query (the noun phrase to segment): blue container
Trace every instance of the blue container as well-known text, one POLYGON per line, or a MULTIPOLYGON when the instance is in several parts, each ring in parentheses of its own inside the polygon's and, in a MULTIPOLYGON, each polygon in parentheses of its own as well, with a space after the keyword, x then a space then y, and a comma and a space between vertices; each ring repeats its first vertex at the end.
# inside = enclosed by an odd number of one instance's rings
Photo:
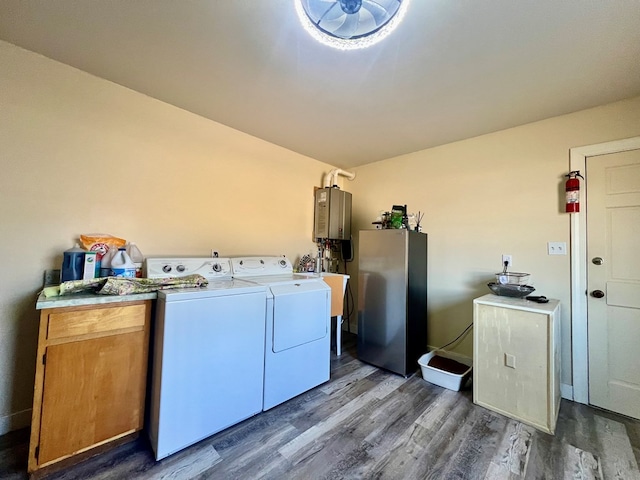
POLYGON ((63 255, 63 262, 61 272, 61 280, 62 282, 74 280, 81 280, 83 277, 84 261, 85 251, 76 244, 74 248, 66 250, 63 255))

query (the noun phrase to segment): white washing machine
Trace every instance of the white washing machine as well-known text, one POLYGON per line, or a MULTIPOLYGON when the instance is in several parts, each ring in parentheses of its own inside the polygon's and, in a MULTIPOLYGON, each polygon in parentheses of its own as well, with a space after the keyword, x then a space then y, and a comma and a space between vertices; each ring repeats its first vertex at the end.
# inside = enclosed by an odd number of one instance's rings
POLYGON ((267 290, 264 286, 231 278, 231 260, 219 258, 149 258, 146 262, 148 278, 160 278, 200 274, 210 280, 207 287, 158 291, 153 351, 149 436, 157 461, 262 411, 264 386, 265 314, 267 290))
POLYGON ((234 278, 250 281, 267 287, 265 367, 263 409, 267 410, 329 380, 330 376, 330 324, 331 290, 321 278, 294 274, 290 261, 284 257, 240 257, 231 259, 234 278))

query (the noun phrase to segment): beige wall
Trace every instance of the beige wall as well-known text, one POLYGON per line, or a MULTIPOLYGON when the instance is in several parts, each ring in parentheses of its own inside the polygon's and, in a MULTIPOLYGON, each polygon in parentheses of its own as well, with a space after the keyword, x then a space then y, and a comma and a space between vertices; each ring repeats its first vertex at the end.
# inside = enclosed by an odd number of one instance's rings
POLYGON ((80 233, 103 232, 136 241, 145 255, 209 255, 213 247, 223 255, 242 254, 285 254, 293 260, 315 248, 311 240, 313 224, 313 187, 322 185, 323 174, 333 167, 297 154, 0 41, 0 231, 0 434, 30 421, 35 356, 37 317, 34 307, 44 269, 61 267, 62 251, 72 246, 80 233))
MULTIPOLYGON (((104 232, 136 241, 146 255, 207 255, 213 247, 223 254, 287 254, 293 259, 312 250, 313 190, 331 166, 310 159, 0 41, 0 227, 0 433, 29 422, 34 367, 37 315, 33 307, 44 269, 59 268, 63 250, 72 246, 79 233, 104 232)), ((353 232, 370 227, 378 212, 406 202, 410 211, 425 211, 424 227, 429 236, 429 345, 443 345, 471 322, 471 300, 489 291, 485 285, 500 268, 501 253, 513 254, 514 270, 530 272, 538 293, 563 301, 563 383, 571 384, 569 304, 569 256, 547 256, 547 241, 569 241, 569 218, 561 212, 563 176, 569 169, 569 148, 640 135, 640 102, 637 98, 415 153, 357 168, 357 179, 344 185, 353 195, 353 232)), ((471 356, 471 338, 464 340, 457 351, 471 356)), ((355 264, 350 267, 354 295, 358 291, 355 264)))
MULTIPOLYGON (((356 168, 357 180, 345 186, 353 195, 353 232, 372 227, 371 223, 381 210, 389 210, 393 204, 407 204, 409 212, 424 211, 424 232, 429 234, 428 271, 429 346, 440 346, 455 338, 472 320, 472 299, 490 292, 486 284, 494 279, 493 274, 501 269, 501 254, 513 255, 513 271, 530 273, 537 294, 562 301, 562 382, 571 386, 570 275, 569 256, 548 256, 547 241, 569 242, 569 215, 563 213, 564 175, 569 171, 569 148, 640 135, 640 97, 426 150, 356 168)), ((455 350, 462 354, 472 356, 472 333, 455 350)), ((354 280, 351 288, 357 293, 354 280)))

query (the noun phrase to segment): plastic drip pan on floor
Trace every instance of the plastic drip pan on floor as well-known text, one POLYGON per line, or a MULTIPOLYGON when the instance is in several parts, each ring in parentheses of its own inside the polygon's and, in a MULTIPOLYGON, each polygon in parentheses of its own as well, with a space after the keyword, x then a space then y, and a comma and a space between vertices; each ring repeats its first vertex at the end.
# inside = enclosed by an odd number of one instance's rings
POLYGON ((462 388, 471 374, 472 366, 472 360, 458 357, 451 354, 443 350, 435 350, 421 356, 418 361, 421 368, 423 379, 429 382, 451 390, 458 391, 462 388), (430 361, 435 357, 439 357, 433 363, 429 365, 430 361))

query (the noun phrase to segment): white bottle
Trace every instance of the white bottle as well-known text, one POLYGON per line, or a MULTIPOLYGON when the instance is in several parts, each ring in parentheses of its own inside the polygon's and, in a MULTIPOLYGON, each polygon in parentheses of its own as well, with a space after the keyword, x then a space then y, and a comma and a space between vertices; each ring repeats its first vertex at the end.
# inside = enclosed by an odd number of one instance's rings
POLYGON ((124 277, 135 278, 136 271, 134 263, 126 252, 126 247, 120 247, 114 256, 111 260, 111 268, 112 276, 120 277, 124 277))
POLYGON ((100 268, 100 277, 108 277, 112 275, 111 268, 111 262, 117 251, 116 246, 110 245, 107 251, 102 257, 100 268))
POLYGON ((323 269, 322 252, 321 248, 318 248, 317 256, 316 258, 315 271, 316 273, 321 274, 323 269))
POLYGON ((137 244, 133 242, 128 242, 126 249, 127 254, 135 265, 136 270, 135 275, 136 278, 142 278, 142 268, 144 260, 144 257, 141 252, 137 246, 137 244))

